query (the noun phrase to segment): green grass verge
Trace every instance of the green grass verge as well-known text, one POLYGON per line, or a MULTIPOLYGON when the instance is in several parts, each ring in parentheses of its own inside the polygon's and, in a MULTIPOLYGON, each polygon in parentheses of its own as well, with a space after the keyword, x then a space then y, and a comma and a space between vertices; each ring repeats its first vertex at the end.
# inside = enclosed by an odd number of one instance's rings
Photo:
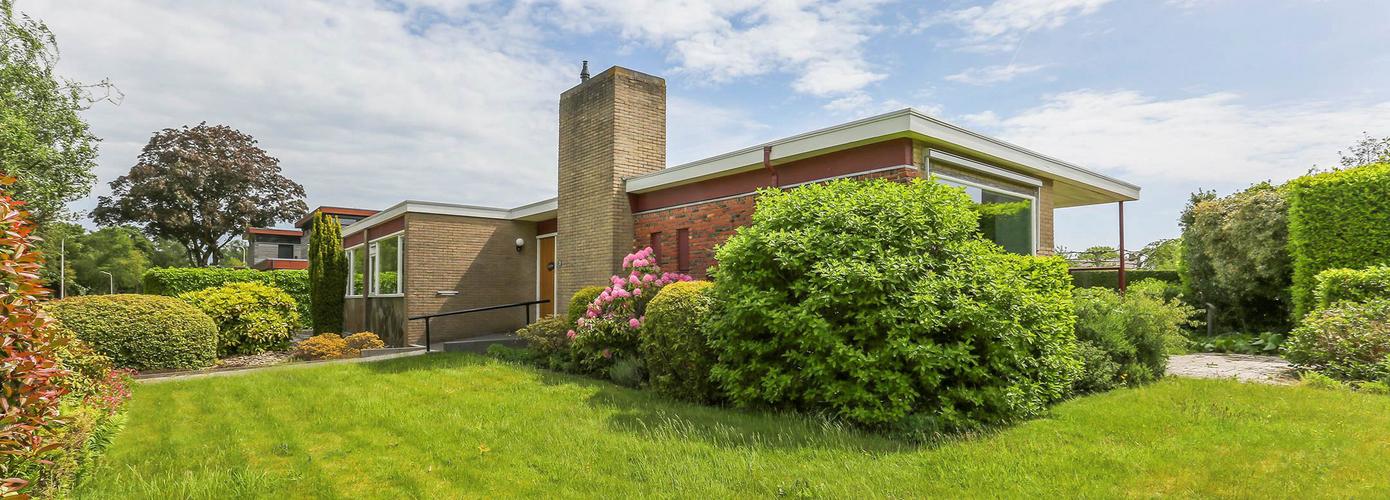
POLYGON ((1157 496, 1202 497, 1364 497, 1390 490, 1390 396, 1173 378, 1141 389, 1116 391, 1062 403, 1049 416, 993 433, 919 447, 791 415, 761 414, 681 404, 650 393, 465 355, 434 355, 373 363, 271 370, 264 373, 137 386, 126 429, 116 438, 104 462, 76 493, 82 498, 404 497, 515 496, 551 497, 644 496, 713 497, 791 495, 840 497, 1157 496))

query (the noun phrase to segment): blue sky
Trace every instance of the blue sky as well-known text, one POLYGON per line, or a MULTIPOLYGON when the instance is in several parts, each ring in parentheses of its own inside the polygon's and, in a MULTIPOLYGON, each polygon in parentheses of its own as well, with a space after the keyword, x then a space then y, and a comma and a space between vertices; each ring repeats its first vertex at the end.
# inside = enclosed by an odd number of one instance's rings
MULTIPOLYGON (((199 2, 138 0, 18 1, 18 9, 48 22, 60 41, 63 75, 87 82, 109 77, 126 95, 120 105, 98 104, 86 114, 103 143, 97 195, 129 168, 152 131, 203 121, 224 123, 252 134, 309 193, 309 203, 383 208, 405 198, 512 206, 554 195, 556 96, 577 81, 578 61, 589 59, 595 72, 618 64, 668 78, 669 161, 671 165, 909 105, 943 119, 1142 185, 1144 199, 1128 207, 1129 246, 1178 235, 1176 219, 1189 193, 1201 187, 1228 192, 1260 180, 1293 178, 1315 164, 1328 165, 1363 132, 1390 137, 1390 30, 1383 29, 1390 2, 1289 0, 1001 0, 977 2, 638 0, 398 0, 199 2)), ((1072 249, 1115 242, 1114 207, 1061 209, 1057 214, 1057 243, 1072 249)), ((74 204, 88 210, 95 198, 74 204)))

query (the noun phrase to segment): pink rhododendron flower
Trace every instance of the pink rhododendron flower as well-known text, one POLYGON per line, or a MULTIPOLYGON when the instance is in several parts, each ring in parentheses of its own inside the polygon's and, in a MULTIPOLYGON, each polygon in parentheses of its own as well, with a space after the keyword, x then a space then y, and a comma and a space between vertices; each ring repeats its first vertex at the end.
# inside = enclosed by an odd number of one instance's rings
POLYGON ((649 273, 642 275, 641 281, 646 282, 650 282, 656 279, 656 277, 649 273))
POLYGON ((631 318, 629 321, 629 326, 634 329, 636 329, 640 327, 641 326, 641 322, 636 318, 631 318))
POLYGON ((575 330, 572 329, 567 332, 567 337, 571 340, 575 338, 577 334, 575 330))
POLYGON ((632 293, 635 296, 640 296, 641 294, 641 289, 639 288, 635 289, 634 289, 632 293))

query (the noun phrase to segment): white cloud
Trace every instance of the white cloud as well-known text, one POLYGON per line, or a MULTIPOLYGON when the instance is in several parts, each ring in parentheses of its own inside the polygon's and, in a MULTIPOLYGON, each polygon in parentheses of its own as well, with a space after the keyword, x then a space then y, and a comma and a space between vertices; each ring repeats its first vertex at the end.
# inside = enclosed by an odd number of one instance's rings
POLYGON ((1093 14, 1112 0, 997 0, 986 6, 974 6, 945 13, 937 22, 948 22, 956 25, 965 32, 966 38, 958 42, 965 48, 989 51, 1002 51, 1013 50, 1027 33, 1034 31, 1059 28, 1074 18, 1093 14))
MULTIPOLYGON (((439 2, 426 10, 391 11, 370 0, 261 1, 233 4, 126 0, 93 0, 79 3, 54 0, 22 2, 18 9, 49 23, 63 52, 58 73, 89 83, 108 77, 127 95, 121 106, 99 104, 83 114, 102 141, 94 197, 74 204, 76 209, 90 209, 109 181, 127 172, 153 131, 205 121, 226 124, 254 136, 270 154, 280 159, 286 175, 306 186, 308 203, 382 208, 408 198, 511 207, 555 194, 557 99, 561 91, 577 83, 577 66, 546 45, 532 3, 509 5, 485 2, 439 2), (447 22, 418 22, 437 12, 447 22)), ((672 148, 685 144, 742 145, 760 125, 744 116, 736 127, 709 122, 725 110, 671 99, 672 148)), ((701 148, 703 156, 721 151, 701 148)))
POLYGON ((887 76, 873 70, 864 53, 863 46, 871 34, 881 29, 871 21, 884 0, 780 0, 768 1, 734 0, 557 0, 561 25, 577 30, 592 30, 605 25, 616 25, 624 38, 665 48, 676 71, 701 81, 726 82, 739 78, 779 73, 794 75, 793 90, 818 97, 851 94, 887 76))
POLYGON ((988 85, 1010 81, 1019 76, 1037 71, 1045 67, 1044 65, 1023 65, 1010 63, 1012 64, 971 68, 961 72, 946 76, 946 80, 972 85, 988 85))
POLYGON ((1044 104, 1004 118, 991 111, 969 116, 966 121, 987 129, 1008 140, 1081 165, 1137 181, 1154 180, 1172 182, 1231 183, 1242 185, 1265 179, 1284 180, 1304 173, 1315 164, 1334 164, 1337 152, 1368 130, 1374 135, 1390 133, 1390 101, 1359 106, 1306 103, 1255 106, 1242 103, 1240 96, 1230 93, 1214 93, 1195 97, 1160 100, 1130 90, 1107 92, 1083 90, 1050 96, 1044 104))

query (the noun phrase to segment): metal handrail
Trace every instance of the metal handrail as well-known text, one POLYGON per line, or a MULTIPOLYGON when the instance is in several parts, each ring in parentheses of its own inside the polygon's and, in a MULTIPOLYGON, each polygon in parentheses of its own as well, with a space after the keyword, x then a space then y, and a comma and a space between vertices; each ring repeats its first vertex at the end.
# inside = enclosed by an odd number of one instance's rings
POLYGON ((432 351, 430 319, 439 317, 490 311, 510 308, 515 307, 524 307, 525 317, 525 324, 531 324, 531 310, 530 306, 548 303, 552 302, 546 299, 537 300, 475 308, 424 315, 409 317, 407 321, 425 319, 425 345, 427 353, 432 351))

